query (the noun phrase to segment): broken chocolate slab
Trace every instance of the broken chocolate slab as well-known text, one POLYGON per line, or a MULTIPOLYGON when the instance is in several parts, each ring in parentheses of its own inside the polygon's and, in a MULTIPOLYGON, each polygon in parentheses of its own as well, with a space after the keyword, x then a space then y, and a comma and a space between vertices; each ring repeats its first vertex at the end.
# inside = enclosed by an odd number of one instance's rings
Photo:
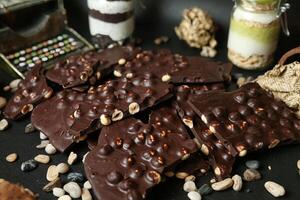
POLYGON ((46 77, 50 80, 60 85, 65 88, 69 88, 86 84, 94 85, 105 77, 113 71, 113 66, 117 64, 120 59, 128 59, 135 55, 139 50, 130 46, 117 46, 112 48, 104 50, 100 52, 95 52, 93 51, 78 55, 75 55, 68 58, 55 64, 53 68, 46 73, 46 77))
POLYGON ((300 139, 300 121, 290 109, 282 102, 275 100, 271 93, 269 93, 264 90, 256 83, 249 83, 236 90, 231 92, 211 91, 191 98, 187 101, 193 109, 209 129, 228 150, 232 156, 245 156, 247 152, 259 150, 265 147, 272 148, 281 143, 287 143, 294 142, 300 139))
POLYGON ((174 54, 173 55, 171 51, 164 49, 153 51, 143 51, 137 54, 136 57, 129 61, 120 64, 115 67, 114 75, 118 77, 122 77, 123 76, 128 77, 137 76, 146 72, 151 71, 156 77, 160 78, 163 82, 182 83, 203 83, 222 82, 230 80, 230 74, 232 65, 228 63, 214 62, 198 57, 186 57, 178 54, 174 54))
POLYGON ((209 158, 210 164, 211 164, 215 175, 218 180, 221 180, 225 178, 230 177, 235 159, 221 142, 221 141, 216 138, 216 137, 202 121, 199 117, 195 117, 193 120, 194 124, 193 128, 191 129, 196 138, 198 142, 198 144, 203 154, 207 155, 209 158))
POLYGON ((205 124, 201 120, 193 110, 187 102, 189 98, 194 96, 203 94, 205 92, 212 90, 224 90, 224 85, 220 83, 216 83, 212 84, 194 87, 183 85, 177 87, 176 100, 174 103, 174 105, 178 111, 179 115, 184 123, 191 129, 194 135, 198 145, 201 150, 203 154, 207 155, 210 163, 214 171, 216 178, 219 180, 226 178, 230 176, 235 159, 217 138, 213 135, 205 124))
POLYGON ((144 199, 148 190, 159 183, 162 178, 162 174, 167 167, 171 166, 180 161, 186 159, 189 155, 197 150, 196 144, 190 139, 184 138, 180 132, 169 132, 166 130, 158 130, 153 126, 145 124, 140 121, 133 118, 129 118, 103 128, 100 135, 98 146, 89 153, 85 160, 85 171, 94 191, 94 193, 98 199, 108 200, 137 199, 144 199))
POLYGON ((10 99, 7 104, 4 110, 4 117, 11 119, 17 119, 31 112, 35 106, 44 100, 49 98, 52 96, 53 92, 52 88, 49 87, 47 83, 43 73, 43 69, 41 65, 37 65, 32 69, 25 74, 25 79, 20 82, 18 86, 18 89, 10 99))
POLYGON ((141 77, 136 77, 131 79, 123 78, 108 81, 104 84, 97 87, 92 87, 87 91, 82 93, 71 90, 65 90, 59 93, 47 101, 44 102, 35 108, 32 114, 32 124, 39 130, 48 136, 51 142, 58 150, 63 151, 67 149, 72 143, 84 140, 89 132, 91 133, 113 122, 120 120, 129 115, 132 115, 154 105, 171 97, 172 86, 155 78, 149 73, 141 77))

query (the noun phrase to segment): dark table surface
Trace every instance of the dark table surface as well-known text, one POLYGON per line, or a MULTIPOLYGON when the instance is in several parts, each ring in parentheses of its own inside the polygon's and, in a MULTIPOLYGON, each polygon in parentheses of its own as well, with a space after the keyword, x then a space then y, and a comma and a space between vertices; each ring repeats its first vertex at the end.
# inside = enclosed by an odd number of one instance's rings
MULTIPOLYGON (((172 49, 173 51, 187 55, 199 55, 199 50, 190 48, 183 42, 178 40, 174 32, 174 27, 180 22, 182 9, 194 6, 198 6, 206 10, 215 20, 219 27, 217 35, 219 53, 215 59, 216 60, 226 61, 226 47, 228 28, 232 5, 232 0, 139 0, 145 4, 145 10, 138 6, 136 31, 135 35, 143 40, 142 47, 150 49, 158 47, 153 44, 154 37, 165 35, 170 37, 170 42, 161 46, 172 49)), ((287 189, 287 195, 280 199, 296 200, 300 199, 300 177, 297 169, 296 162, 300 157, 300 145, 292 145, 269 151, 257 152, 237 161, 234 171, 236 173, 240 173, 245 169, 244 162, 248 159, 256 159, 262 162, 261 172, 263 176, 262 180, 256 182, 244 184, 244 189, 240 192, 235 192, 231 190, 220 192, 216 192, 203 198, 209 200, 251 200, 255 199, 260 200, 269 200, 274 199, 270 194, 266 192, 263 186, 265 181, 272 180, 281 184, 287 189), (271 171, 267 168, 271 165, 271 171)), ((34 147, 40 143, 39 135, 37 132, 30 134, 24 134, 24 126, 29 123, 29 119, 24 119, 16 122, 10 122, 10 128, 4 132, 0 132, 0 178, 4 178, 14 182, 18 182, 24 185, 40 195, 40 199, 44 200, 49 199, 56 199, 52 194, 48 194, 41 191, 41 189, 47 182, 45 176, 48 165, 41 165, 35 170, 26 174, 20 170, 21 163, 26 160, 31 159, 36 155, 45 152, 34 147), (7 154, 15 152, 20 156, 16 163, 8 163, 4 160, 7 154)), ((292 35, 289 37, 281 36, 276 59, 277 61, 283 53, 292 48, 300 45, 300 1, 291 1, 292 7, 289 13, 289 24, 292 35)), ((69 24, 86 37, 89 38, 87 15, 86 1, 80 0, 65 0, 65 5, 67 9, 69 24)), ((170 179, 153 189, 146 198, 150 200, 158 199, 175 200, 187 199, 186 193, 182 189, 183 181, 174 179, 170 179)), ((76 146, 72 150, 80 155, 79 161, 71 167, 71 171, 78 171, 83 172, 82 157, 88 150, 87 146, 84 143, 76 146)), ((51 164, 57 164, 61 162, 66 162, 69 152, 52 156, 51 164)), ((0 70, 0 84, 1 88, 12 80, 12 78, 0 70)), ((244 71, 234 68, 234 74, 241 73, 246 76, 252 75, 254 76, 263 72, 244 71)), ((206 183, 210 180, 211 176, 206 176, 197 179, 197 186, 206 183)), ((8 96, 10 95, 0 90, 0 96, 8 96)))

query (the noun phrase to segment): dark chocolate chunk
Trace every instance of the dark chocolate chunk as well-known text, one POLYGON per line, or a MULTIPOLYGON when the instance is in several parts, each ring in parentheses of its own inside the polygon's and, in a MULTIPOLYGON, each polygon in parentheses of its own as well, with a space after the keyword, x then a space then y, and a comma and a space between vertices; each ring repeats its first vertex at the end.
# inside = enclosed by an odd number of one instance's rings
POLYGON ((19 83, 18 90, 14 93, 13 97, 9 100, 4 110, 4 117, 11 119, 17 119, 31 112, 36 105, 42 101, 51 97, 53 93, 53 89, 48 86, 45 78, 43 73, 43 69, 41 65, 38 65, 27 73, 24 80, 19 83))
POLYGON ((170 98, 172 86, 154 78, 146 76, 144 77, 137 77, 130 79, 123 78, 111 81, 108 81, 104 84, 97 87, 92 87, 86 92, 82 93, 71 90, 65 90, 58 93, 52 98, 36 107, 32 114, 32 124, 38 129, 48 136, 51 142, 58 150, 63 151, 73 143, 81 141, 85 139, 88 133, 94 132, 102 127, 111 123, 122 119, 130 114, 134 114, 144 109, 152 106, 163 100, 170 98))
POLYGON ((237 90, 232 92, 211 91, 204 94, 195 96, 189 99, 188 102, 196 113, 209 128, 209 129, 228 150, 232 156, 238 155, 243 156, 247 154, 247 152, 258 150, 264 147, 272 148, 281 143, 289 143, 300 139, 299 128, 300 122, 292 111, 282 102, 275 100, 273 96, 264 90, 256 83, 248 83, 237 90), (220 111, 216 112, 217 108, 220 111))
POLYGON ((153 126, 145 124, 138 120, 129 118, 103 128, 100 135, 98 146, 87 155, 85 162, 85 168, 86 174, 93 188, 95 194, 98 199, 108 200, 135 199, 141 199, 145 198, 147 191, 161 181, 163 173, 167 167, 171 166, 185 158, 190 154, 195 152, 197 148, 193 140, 189 139, 185 139, 179 131, 175 132, 169 132, 166 130, 158 130, 153 126))
POLYGON ((228 63, 213 62, 206 59, 195 57, 187 57, 177 54, 172 54, 171 51, 164 49, 154 51, 143 51, 137 54, 135 58, 123 64, 116 66, 115 71, 116 76, 137 76, 140 74, 144 74, 150 71, 157 77, 165 82, 180 83, 205 83, 222 82, 230 80, 230 74, 232 65, 228 63))
POLYGON ((46 73, 46 77, 53 82, 57 83, 65 88, 69 88, 82 85, 83 84, 95 85, 98 82, 113 71, 113 66, 117 64, 120 59, 128 59, 135 55, 139 50, 130 46, 117 46, 110 49, 106 49, 100 52, 88 52, 83 54, 72 56, 64 60, 59 62, 51 69, 46 73))

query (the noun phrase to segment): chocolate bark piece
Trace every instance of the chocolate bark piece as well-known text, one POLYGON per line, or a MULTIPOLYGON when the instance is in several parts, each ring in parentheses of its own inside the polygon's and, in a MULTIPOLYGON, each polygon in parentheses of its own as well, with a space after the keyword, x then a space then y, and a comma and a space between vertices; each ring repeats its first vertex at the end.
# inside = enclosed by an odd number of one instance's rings
POLYGON ((230 177, 235 160, 235 157, 230 154, 230 153, 222 143, 209 129, 202 121, 199 117, 195 117, 193 121, 195 125, 191 129, 194 135, 198 142, 198 144, 203 154, 207 155, 209 159, 209 161, 213 169, 215 175, 218 180, 221 180, 225 178, 230 177))
POLYGON ((14 93, 13 97, 9 100, 4 110, 4 117, 11 119, 18 119, 27 114, 31 112, 35 106, 46 99, 50 98, 52 96, 53 92, 52 88, 49 87, 47 83, 43 73, 43 69, 41 65, 37 65, 32 69, 25 74, 25 79, 20 82, 18 86, 18 90, 14 93))
POLYGON ((272 148, 281 143, 287 143, 299 140, 300 136, 299 132, 300 128, 300 120, 296 118, 295 114, 282 102, 275 100, 271 93, 269 93, 264 90, 256 83, 248 83, 237 90, 230 92, 211 91, 194 97, 189 99, 188 102, 196 113, 209 128, 209 129, 228 150, 232 156, 245 156, 247 152, 259 150, 265 147, 272 148))
POLYGON ((51 142, 58 150, 63 151, 67 149, 72 143, 84 140, 88 134, 98 130, 104 126, 116 121, 120 120, 128 115, 137 113, 160 102, 170 98, 172 95, 172 86, 154 78, 150 73, 142 77, 137 77, 130 79, 124 78, 108 81, 104 84, 97 87, 92 87, 86 92, 82 93, 71 90, 65 90, 60 92, 52 98, 36 107, 32 114, 32 124, 39 130, 48 136, 51 142))
POLYGON ((135 199, 141 199, 145 198, 147 191, 160 182, 162 178, 162 174, 166 168, 186 158, 189 154, 194 153, 197 149, 196 145, 193 140, 183 137, 180 131, 174 132, 169 132, 166 130, 158 130, 153 126, 145 124, 140 121, 133 118, 129 118, 103 128, 100 135, 98 146, 87 155, 85 162, 85 170, 88 178, 93 187, 94 193, 98 199, 108 200, 135 199))
POLYGON ((172 54, 171 50, 163 49, 153 51, 143 51, 137 54, 135 58, 123 64, 119 65, 115 67, 115 75, 120 76, 137 76, 146 72, 150 71, 163 81, 165 82, 180 83, 203 83, 222 82, 230 80, 230 74, 232 66, 231 64, 218 62, 213 62, 206 59, 201 58, 197 57, 187 57, 177 54, 172 54))
POLYGON ((46 73, 46 77, 50 80, 60 85, 65 88, 69 88, 86 84, 94 85, 105 77, 113 71, 113 66, 116 65, 121 58, 128 59, 136 54, 139 50, 130 46, 117 46, 110 49, 106 49, 100 52, 95 52, 93 51, 78 55, 75 55, 68 58, 55 64, 53 68, 46 73))
POLYGON ((174 103, 174 105, 178 111, 179 115, 184 123, 191 129, 194 135, 198 145, 202 152, 204 154, 208 156, 210 164, 212 167, 216 177, 219 180, 223 179, 230 176, 235 159, 218 139, 213 135, 205 124, 201 120, 193 110, 187 102, 189 98, 198 95, 200 95, 210 90, 224 90, 224 85, 220 83, 214 84, 206 85, 194 87, 184 85, 177 87, 176 100, 174 103))
POLYGON ((36 195, 31 191, 28 189, 23 187, 23 186, 11 183, 3 179, 0 179, 0 196, 1 200, 21 200, 19 199, 26 200, 35 200, 37 199, 37 195, 36 195))

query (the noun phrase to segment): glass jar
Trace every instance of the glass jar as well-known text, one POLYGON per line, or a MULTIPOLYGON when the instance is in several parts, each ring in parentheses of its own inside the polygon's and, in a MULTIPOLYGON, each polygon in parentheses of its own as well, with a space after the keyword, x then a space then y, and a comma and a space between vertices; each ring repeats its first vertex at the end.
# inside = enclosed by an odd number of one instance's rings
POLYGON ((281 0, 237 0, 233 9, 230 26, 228 42, 228 57, 231 62, 237 66, 244 69, 262 69, 268 66, 272 62, 274 54, 276 50, 280 32, 280 6, 281 0))

